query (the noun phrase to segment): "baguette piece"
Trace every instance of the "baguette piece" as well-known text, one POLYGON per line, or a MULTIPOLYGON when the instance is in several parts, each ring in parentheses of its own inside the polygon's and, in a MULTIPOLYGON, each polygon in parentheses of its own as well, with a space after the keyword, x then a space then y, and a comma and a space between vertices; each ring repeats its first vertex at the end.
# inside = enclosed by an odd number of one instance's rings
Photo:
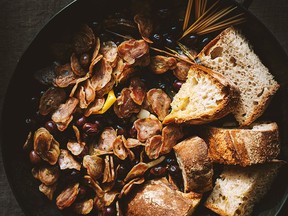
POLYGON ((204 204, 208 208, 222 216, 247 216, 252 215, 253 209, 255 204, 260 201, 269 190, 274 179, 277 175, 281 166, 286 163, 283 161, 276 160, 263 164, 253 165, 249 167, 229 166, 225 166, 223 171, 219 178, 217 179, 214 187, 212 192, 207 199, 204 204))
POLYGON ((184 186, 184 192, 188 192, 192 191, 202 193, 212 190, 212 186, 213 168, 212 163, 208 157, 208 149, 207 145, 204 140, 199 137, 195 136, 186 139, 182 141, 173 147, 178 164, 182 171, 184 186))
POLYGON ((271 160, 276 158, 280 152, 280 144, 278 127, 275 122, 264 122, 262 123, 254 123, 248 128, 230 128, 208 127, 203 131, 203 139, 207 142, 208 146, 209 157, 212 161, 217 163, 226 164, 246 166, 253 164, 264 163, 271 160))
POLYGON ((140 186, 139 190, 135 191, 136 192, 128 201, 127 208, 125 211, 125 216, 145 216, 149 215, 158 216, 187 216, 192 214, 200 202, 203 195, 196 193, 192 192, 188 193, 183 193, 179 191, 173 189, 174 186, 170 184, 166 178, 162 178, 160 179, 147 181, 145 184, 140 186))
POLYGON ((238 30, 232 27, 230 27, 221 32, 216 38, 206 45, 198 55, 198 58, 202 64, 222 74, 233 82, 240 90, 240 101, 236 109, 233 113, 240 126, 246 126, 250 124, 263 114, 271 99, 278 89, 279 85, 274 79, 273 75, 271 75, 267 67, 265 67, 250 45, 246 37, 238 30))
POLYGON ((206 67, 195 64, 190 67, 186 82, 181 87, 178 93, 175 95, 171 104, 172 109, 171 113, 166 116, 163 121, 163 124, 176 123, 199 124, 204 124, 221 118, 233 111, 238 102, 239 96, 239 90, 222 75, 206 67))

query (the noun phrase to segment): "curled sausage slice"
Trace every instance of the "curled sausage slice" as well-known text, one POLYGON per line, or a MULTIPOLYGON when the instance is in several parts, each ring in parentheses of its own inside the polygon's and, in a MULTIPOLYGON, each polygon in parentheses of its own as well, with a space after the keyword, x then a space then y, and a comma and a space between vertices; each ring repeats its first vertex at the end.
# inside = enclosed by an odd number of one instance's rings
POLYGON ((145 119, 138 119, 134 122, 134 126, 137 132, 137 139, 141 142, 146 142, 147 139, 155 135, 160 133, 162 129, 162 125, 160 121, 157 119, 147 118, 143 118, 145 119))
POLYGON ((168 71, 168 70, 172 70, 176 67, 177 61, 174 57, 168 57, 160 55, 156 55, 151 58, 150 67, 153 72, 157 74, 162 74, 168 71))
POLYGON ((68 63, 64 65, 60 65, 55 67, 55 71, 56 77, 53 82, 53 85, 57 87, 64 88, 72 84, 75 84, 77 80, 78 77, 77 76, 73 71, 70 64, 68 63))
POLYGON ((114 104, 114 111, 116 115, 120 118, 126 118, 130 117, 133 113, 137 113, 140 111, 141 107, 137 104, 134 101, 131 97, 131 91, 129 88, 125 88, 121 91, 121 95, 117 98, 117 100, 114 104))
POLYGON ((178 61, 174 70, 173 69, 173 73, 179 80, 183 81, 186 81, 188 73, 189 70, 191 66, 190 64, 183 61, 179 61, 179 63, 178 61))
POLYGON ((88 175, 94 179, 95 180, 100 179, 98 178, 102 177, 104 168, 104 162, 102 158, 95 155, 89 156, 91 155, 85 155, 83 159, 83 165, 87 170, 88 175))
POLYGON ((107 152, 112 150, 113 148, 113 144, 116 138, 117 138, 117 134, 116 130, 111 127, 108 127, 104 129, 104 130, 101 134, 98 144, 97 148, 101 150, 107 151, 107 152))
POLYGON ((77 105, 78 105, 79 101, 77 98, 71 97, 66 101, 66 103, 65 104, 61 104, 58 108, 53 114, 51 118, 55 122, 57 126, 60 131, 64 131, 68 126, 70 122, 71 122, 73 118, 72 114, 73 114, 75 110, 77 105))
POLYGON ((33 144, 34 146, 34 150, 41 158, 49 163, 49 164, 54 165, 57 163, 60 153, 59 144, 50 133, 48 130, 42 127, 41 126, 34 134, 34 140, 33 144))
POLYGON ((56 203, 57 207, 61 210, 68 207, 72 205, 76 199, 79 191, 79 183, 76 183, 76 184, 69 186, 64 190, 60 193, 56 199, 56 203))
POLYGON ((177 125, 170 124, 166 126, 165 126, 162 131, 162 144, 160 154, 165 154, 169 153, 172 149, 183 136, 184 136, 181 126, 177 125))
POLYGON ((131 91, 130 95, 134 102, 139 105, 143 105, 142 104, 145 98, 146 92, 146 88, 144 82, 139 78, 136 77, 131 79, 129 88, 131 91))
POLYGON ((61 151, 58 162, 61 170, 68 169, 75 169, 79 171, 80 171, 81 167, 80 163, 76 161, 73 157, 69 152, 68 150, 62 149, 61 150, 61 151))
POLYGON ((149 53, 149 45, 144 40, 140 40, 130 39, 130 40, 122 42, 118 47, 118 51, 120 58, 124 59, 124 61, 125 61, 130 65, 134 64, 137 61, 135 60, 139 60, 148 53, 149 53))
POLYGON ((155 89, 150 89, 147 93, 147 102, 152 112, 156 114, 161 121, 168 115, 171 102, 171 100, 169 96, 161 89, 157 89, 153 88, 155 89))
POLYGON ((61 104, 64 102, 65 102, 66 96, 65 90, 61 88, 54 87, 50 87, 49 89, 45 91, 45 93, 41 96, 40 101, 39 107, 39 111, 41 115, 46 115, 56 110, 59 106, 61 104))

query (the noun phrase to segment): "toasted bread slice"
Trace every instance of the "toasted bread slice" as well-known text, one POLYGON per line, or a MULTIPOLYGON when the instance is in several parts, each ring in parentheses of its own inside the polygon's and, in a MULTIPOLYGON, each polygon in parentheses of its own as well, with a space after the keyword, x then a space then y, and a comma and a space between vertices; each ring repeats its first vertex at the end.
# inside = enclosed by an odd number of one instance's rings
POLYGON ((212 185, 213 169, 212 163, 208 157, 208 149, 207 145, 204 140, 199 137, 195 136, 186 139, 182 141, 173 147, 180 169, 181 167, 183 177, 184 187, 184 192, 188 192, 192 191, 200 193, 206 192, 212 189, 212 185))
POLYGON ((277 124, 274 122, 264 122, 262 123, 254 123, 248 128, 230 128, 212 127, 208 127, 202 131, 203 139, 207 142, 208 146, 209 158, 214 162, 224 164, 230 164, 234 165, 238 164, 242 166, 247 166, 253 164, 264 163, 271 160, 276 158, 280 152, 280 144, 278 128, 277 124))
POLYGON ((237 104, 239 96, 239 90, 222 75, 206 67, 196 64, 191 66, 190 70, 189 70, 186 82, 182 85, 178 93, 175 95, 171 104, 172 110, 170 114, 167 115, 163 121, 164 124, 175 123, 202 124, 210 122, 221 118, 233 111, 237 104))
POLYGON ((127 208, 125 212, 125 216, 145 216, 149 215, 158 216, 187 216, 192 214, 200 202, 203 195, 196 193, 192 192, 188 193, 183 193, 179 191, 173 189, 173 185, 170 184, 166 178, 160 178, 162 179, 148 181, 143 185, 140 186, 139 190, 135 191, 136 192, 133 196, 128 199, 127 208))
POLYGON ((212 192, 207 199, 204 204, 208 208, 222 216, 247 216, 252 215, 254 205, 262 199, 269 189, 274 179, 277 175, 281 166, 286 163, 283 161, 276 160, 263 164, 253 165, 249 167, 229 166, 228 165, 224 167, 224 170, 220 176, 216 181, 215 185, 212 192))
POLYGON ((234 83, 240 90, 240 100, 236 110, 233 112, 236 119, 241 126, 246 126, 255 121, 258 117, 262 115, 268 105, 271 98, 276 92, 280 85, 275 81, 273 76, 270 73, 267 67, 265 67, 250 45, 249 42, 244 35, 234 28, 230 27, 221 32, 218 36, 207 45, 203 49, 198 55, 198 57, 202 64, 222 74, 234 83))

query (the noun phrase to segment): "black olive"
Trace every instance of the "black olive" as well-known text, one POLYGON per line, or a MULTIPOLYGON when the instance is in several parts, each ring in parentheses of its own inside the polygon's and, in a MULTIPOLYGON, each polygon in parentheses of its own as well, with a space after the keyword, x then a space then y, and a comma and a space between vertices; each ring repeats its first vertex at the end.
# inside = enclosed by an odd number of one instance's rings
POLYGON ((55 122, 53 121, 49 121, 45 123, 45 127, 49 132, 53 134, 53 133, 57 132, 57 126, 55 122))
POLYGON ((81 184, 78 190, 79 191, 77 196, 77 200, 82 200, 86 197, 87 193, 87 187, 82 185, 81 184))
POLYGON ((154 167, 150 169, 150 173, 154 175, 155 176, 160 177, 165 176, 167 171, 166 168, 166 167, 161 166, 158 166, 154 167))
POLYGON ((81 55, 80 58, 80 63, 82 67, 88 67, 90 63, 90 55, 86 53, 85 53, 81 55))
POLYGON ((184 82, 179 80, 175 80, 173 83, 173 86, 174 90, 179 91, 179 90, 183 84, 184 82))
POLYGON ((108 34, 104 33, 100 33, 102 34, 99 34, 100 41, 101 41, 105 42, 110 40, 110 36, 109 38, 108 34))
POLYGON ((176 24, 171 25, 168 30, 170 35, 174 38, 178 38, 182 33, 182 30, 180 26, 176 23, 176 24))
POLYGON ((103 129, 103 126, 100 120, 96 120, 95 119, 94 123, 94 125, 95 123, 100 131, 102 127, 103 129))
POLYGON ((210 37, 206 36, 204 37, 203 37, 199 43, 199 47, 197 48, 201 49, 205 47, 203 46, 206 46, 210 41, 211 40, 210 37))
POLYGON ((133 126, 135 125, 133 125, 130 130, 129 133, 131 138, 136 138, 137 136, 137 131, 135 127, 133 126))
POLYGON ((83 134, 81 136, 83 141, 86 142, 89 140, 89 135, 85 133, 81 133, 83 134))
POLYGON ((178 165, 172 165, 168 166, 168 172, 173 176, 177 176, 181 174, 181 170, 178 165))
POLYGON ((84 116, 80 117, 76 122, 76 125, 80 127, 83 127, 84 124, 87 123, 87 118, 84 116))
POLYGON ((125 182, 121 179, 116 179, 115 186, 114 185, 115 189, 116 189, 120 191, 123 187, 125 184, 125 182))
POLYGON ((117 170, 117 178, 120 179, 124 179, 126 176, 129 170, 128 169, 124 164, 120 164, 117 170))
POLYGON ((166 87, 166 86, 165 82, 161 81, 158 81, 157 85, 160 89, 164 90, 166 87))
POLYGON ((83 175, 80 171, 73 169, 66 169, 61 171, 61 175, 59 179, 62 182, 66 184, 68 183, 66 182, 79 182, 79 181, 83 175))
POLYGON ((152 35, 152 39, 153 43, 157 46, 161 46, 163 43, 163 38, 161 34, 156 33, 152 35))
POLYGON ((102 28, 102 27, 101 23, 97 21, 93 21, 91 25, 91 27, 94 33, 97 35, 101 32, 102 28))
POLYGON ((102 216, 115 216, 116 215, 116 211, 114 206, 108 206, 103 208, 102 216))
POLYGON ((98 134, 99 130, 99 128, 97 124, 93 123, 85 123, 82 128, 84 132, 85 133, 89 135, 94 135, 98 134))
POLYGON ((167 158, 166 161, 167 165, 171 165, 176 164, 176 159, 172 158, 167 158))
POLYGON ((192 35, 189 35, 185 37, 183 43, 184 41, 184 44, 190 47, 193 46, 195 46, 198 41, 198 35, 194 34, 190 34, 192 35))
POLYGON ((164 44, 166 47, 173 48, 176 46, 175 40, 173 36, 167 33, 165 33, 164 35, 163 33, 164 40, 164 44))
POLYGON ((124 135, 125 136, 126 135, 126 131, 125 128, 119 125, 116 126, 117 134, 118 135, 124 135))
POLYGON ((168 8, 161 8, 163 9, 159 9, 157 12, 157 15, 160 19, 167 20, 167 18, 171 16, 171 10, 168 8))
POLYGON ((27 118, 26 117, 25 122, 29 129, 31 129, 35 128, 36 124, 36 123, 35 119, 29 118, 27 118))
POLYGON ((42 161, 41 157, 33 150, 32 150, 29 155, 30 161, 32 164, 37 165, 41 163, 42 161))

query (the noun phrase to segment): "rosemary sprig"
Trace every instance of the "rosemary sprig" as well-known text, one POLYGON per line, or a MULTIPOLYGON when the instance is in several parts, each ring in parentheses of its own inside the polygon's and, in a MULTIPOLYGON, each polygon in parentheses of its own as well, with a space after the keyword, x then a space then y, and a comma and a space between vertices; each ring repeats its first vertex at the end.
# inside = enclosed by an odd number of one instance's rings
POLYGON ((207 0, 195 0, 195 18, 198 19, 199 19, 201 15, 205 12, 207 4, 207 0))
POLYGON ((190 51, 186 46, 179 42, 177 42, 178 45, 186 56, 192 61, 194 62, 195 60, 194 56, 192 55, 190 51))
POLYGON ((184 38, 187 35, 193 32, 193 28, 199 24, 200 23, 201 25, 202 19, 204 19, 207 14, 209 17, 209 12, 218 4, 220 0, 217 0, 214 4, 205 11, 193 24, 185 31, 180 39, 184 38))
POLYGON ((240 15, 236 15, 232 17, 228 20, 227 20, 220 22, 215 25, 213 25, 197 33, 200 35, 206 34, 217 31, 223 29, 224 29, 231 26, 236 24, 240 24, 244 22, 245 22, 245 18, 242 17, 238 18, 236 18, 243 14, 238 14, 240 15))
POLYGON ((197 25, 194 31, 197 33, 202 31, 200 30, 206 30, 204 29, 212 25, 231 12, 237 8, 235 7, 233 7, 233 9, 231 5, 231 7, 228 7, 220 11, 216 12, 212 15, 212 14, 205 19, 201 24, 197 25))
MULTIPOLYGON (((173 57, 186 62, 190 64, 194 64, 194 62, 192 62, 182 57, 175 51, 173 51, 173 53, 171 53, 167 51, 163 50, 153 47, 150 46, 150 49, 155 51, 158 52, 163 53, 165 54, 173 57), (174 54, 174 52, 175 52, 177 53, 174 54)), ((170 50, 172 49, 167 48, 170 50)))
POLYGON ((106 29, 105 30, 105 31, 111 34, 116 36, 121 37, 124 39, 129 40, 129 39, 133 39, 133 37, 120 34, 121 33, 117 33, 113 31, 106 29))
MULTIPOLYGON (((231 17, 226 17, 238 7, 229 6, 224 8, 216 7, 221 0, 218 0, 212 4, 208 9, 207 6, 207 0, 195 0, 195 15, 196 21, 189 27, 184 30, 184 32, 179 40, 180 40, 189 34, 194 33, 201 35, 206 34, 226 28, 235 25, 245 22, 244 14, 243 13, 235 15, 231 17)), ((188 1, 186 13, 187 16, 192 14, 187 10, 191 9, 188 1)), ((188 20, 189 22, 190 17, 185 17, 185 21, 188 20)))
POLYGON ((187 29, 189 22, 191 14, 192 7, 193 3, 193 0, 188 0, 188 4, 187 4, 185 16, 183 24, 183 31, 185 31, 187 29))

